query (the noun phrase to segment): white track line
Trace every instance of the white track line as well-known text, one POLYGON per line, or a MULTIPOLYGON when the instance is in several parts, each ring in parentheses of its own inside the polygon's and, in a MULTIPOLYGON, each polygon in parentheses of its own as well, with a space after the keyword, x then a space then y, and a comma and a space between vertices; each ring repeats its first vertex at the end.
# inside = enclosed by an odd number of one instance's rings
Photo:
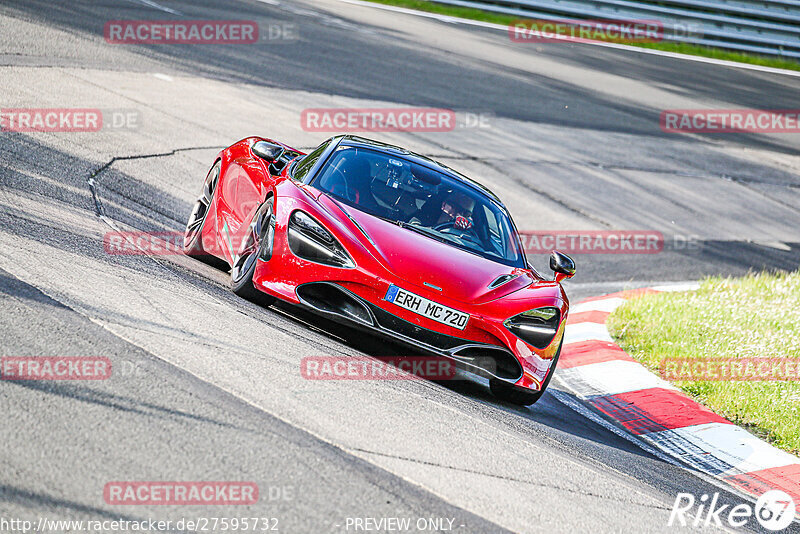
POLYGON ((605 324, 601 324, 588 322, 582 322, 580 323, 567 325, 563 340, 564 345, 568 345, 571 343, 575 343, 594 340, 611 343, 613 340, 610 336, 605 324))
MULTIPOLYGON (((575 43, 625 50, 635 52, 716 65, 776 74, 800 77, 800 71, 795 71, 763 66, 678 53, 605 42, 604 41, 575 43)), ((499 30, 508 33, 508 26, 504 25, 425 12, 401 7, 391 6, 358 0, 338 0, 341 2, 366 7, 401 13, 438 20, 447 23, 468 25, 499 30)))
MULTIPOLYGON (((738 497, 744 502, 755 503, 755 498, 744 492, 739 488, 726 483, 717 478, 695 469, 688 469, 687 464, 674 456, 640 439, 625 430, 620 429, 607 419, 591 410, 580 401, 575 391, 565 382, 556 375, 554 379, 557 384, 562 387, 564 391, 554 388, 548 389, 548 394, 583 417, 631 443, 664 462, 684 469, 699 479, 723 491, 738 497)), ((731 530, 722 528, 726 532, 735 532, 731 530)))
POLYGON ((665 381, 638 363, 625 360, 614 360, 561 369, 557 371, 561 378, 571 384, 572 389, 584 397, 591 397, 596 395, 609 396, 655 388, 671 390, 678 390, 670 383, 665 381))
POLYGON ((675 434, 692 443, 704 451, 708 451, 717 458, 732 466, 729 471, 720 473, 721 477, 743 473, 755 472, 768 469, 792 465, 798 463, 797 457, 776 448, 734 424, 714 422, 677 428, 654 433, 647 436, 658 441, 658 433, 670 433, 675 434))
POLYGON ((167 7, 161 5, 151 0, 129 0, 129 1, 138 3, 172 14, 181 16, 184 15, 180 12, 167 7))
POLYGON ((618 307, 626 302, 626 299, 619 297, 615 297, 611 298, 608 298, 586 302, 582 302, 575 305, 570 308, 570 314, 572 315, 583 312, 595 311, 606 312, 613 312, 618 307))
POLYGON ((698 282, 685 282, 681 283, 674 283, 663 285, 653 286, 651 289, 662 292, 676 292, 691 291, 695 291, 699 289, 701 284, 698 282))

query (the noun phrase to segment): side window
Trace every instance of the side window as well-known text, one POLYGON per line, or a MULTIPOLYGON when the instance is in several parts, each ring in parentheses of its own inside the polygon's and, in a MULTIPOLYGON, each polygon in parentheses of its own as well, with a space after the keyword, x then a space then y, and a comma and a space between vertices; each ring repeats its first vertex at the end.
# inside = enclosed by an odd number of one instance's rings
POLYGON ((483 206, 486 217, 489 241, 499 255, 505 258, 518 258, 518 249, 516 245, 511 231, 504 217, 498 217, 499 214, 493 211, 487 204, 483 206))
POLYGON ((291 178, 297 181, 303 181, 304 179, 317 162, 327 148, 331 141, 329 140, 307 155, 297 163, 292 173, 291 178))
POLYGON ((487 205, 483 205, 487 224, 488 233, 488 237, 492 245, 501 255, 505 255, 505 248, 503 245, 503 239, 502 232, 495 214, 487 205))
POLYGON ((500 231, 497 220, 494 213, 490 210, 488 206, 484 205, 483 207, 484 209, 488 226, 490 232, 493 237, 500 238, 500 231))

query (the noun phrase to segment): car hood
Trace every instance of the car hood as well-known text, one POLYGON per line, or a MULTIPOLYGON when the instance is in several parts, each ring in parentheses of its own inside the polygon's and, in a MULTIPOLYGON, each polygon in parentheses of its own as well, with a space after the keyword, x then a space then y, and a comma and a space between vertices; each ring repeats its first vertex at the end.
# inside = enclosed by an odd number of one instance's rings
POLYGON ((322 194, 318 200, 331 211, 340 211, 357 223, 354 234, 363 236, 362 243, 380 263, 398 279, 398 283, 412 291, 412 286, 421 287, 426 294, 433 292, 461 302, 479 304, 496 299, 540 281, 531 271, 504 265, 481 257, 433 239, 348 206, 322 194), (511 275, 512 279, 495 287, 490 287, 500 276, 511 275))

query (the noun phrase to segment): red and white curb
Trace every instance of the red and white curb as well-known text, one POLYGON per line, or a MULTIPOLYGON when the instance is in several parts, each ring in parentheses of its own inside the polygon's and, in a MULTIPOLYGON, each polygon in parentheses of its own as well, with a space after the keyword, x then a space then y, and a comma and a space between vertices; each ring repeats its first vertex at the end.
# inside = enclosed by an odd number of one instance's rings
POLYGON ((757 497, 768 490, 779 489, 790 495, 796 503, 800 503, 800 459, 772 446, 701 405, 635 361, 613 342, 605 323, 609 314, 629 298, 648 293, 697 289, 699 284, 682 284, 625 291, 587 299, 571 307, 557 373, 560 382, 618 427, 640 439, 652 448, 757 497))

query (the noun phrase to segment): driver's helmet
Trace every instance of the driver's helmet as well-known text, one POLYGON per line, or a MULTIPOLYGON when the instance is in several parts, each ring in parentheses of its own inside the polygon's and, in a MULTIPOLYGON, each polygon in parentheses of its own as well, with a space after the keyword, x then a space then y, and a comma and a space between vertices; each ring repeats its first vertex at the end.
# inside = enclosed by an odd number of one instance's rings
POLYGON ((442 219, 445 222, 453 222, 458 228, 467 229, 472 226, 472 213, 476 202, 469 196, 461 192, 455 191, 448 196, 442 203, 442 210, 443 214, 442 219))

